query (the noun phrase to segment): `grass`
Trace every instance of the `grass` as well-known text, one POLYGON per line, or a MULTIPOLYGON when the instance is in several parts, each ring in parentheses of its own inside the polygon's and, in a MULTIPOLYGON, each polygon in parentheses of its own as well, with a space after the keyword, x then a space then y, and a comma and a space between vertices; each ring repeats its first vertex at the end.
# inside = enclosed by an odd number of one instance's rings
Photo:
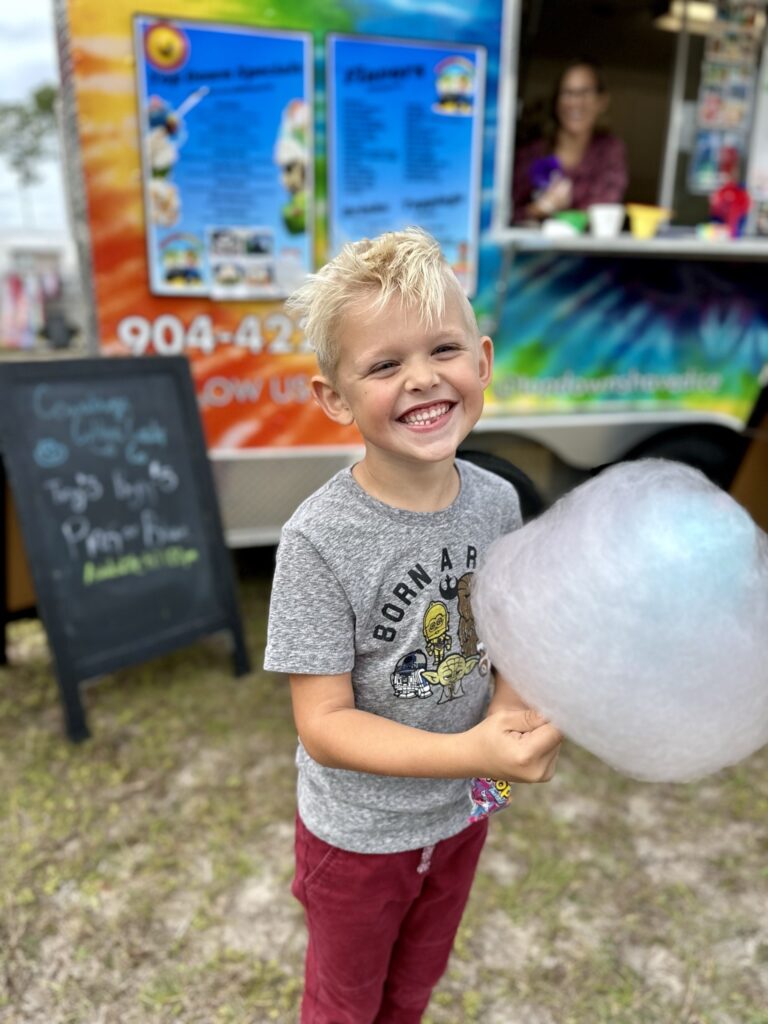
MULTIPOLYGON (((295 740, 285 681, 260 670, 269 588, 270 553, 238 558, 241 609, 254 670, 242 680, 232 677, 227 644, 217 637, 105 679, 83 693, 93 739, 75 747, 64 739, 57 690, 43 631, 37 622, 17 622, 9 628, 10 666, 0 670, 0 1018, 1 1024, 286 1024, 295 1020, 300 996, 304 937, 300 910, 290 897, 295 740)), ((431 1002, 425 1024, 768 1024, 768 758, 763 751, 736 768, 692 786, 644 785, 625 779, 577 748, 565 748, 557 778, 547 787, 517 787, 512 808, 496 817, 450 967, 431 1002)))

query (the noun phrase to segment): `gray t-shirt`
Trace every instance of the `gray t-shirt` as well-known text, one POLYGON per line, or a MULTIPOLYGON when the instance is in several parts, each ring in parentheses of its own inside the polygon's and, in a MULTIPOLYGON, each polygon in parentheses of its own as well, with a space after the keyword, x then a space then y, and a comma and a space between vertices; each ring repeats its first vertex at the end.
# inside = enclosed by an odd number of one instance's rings
MULTIPOLYGON (((456 733, 473 727, 483 716, 488 700, 489 676, 479 657, 469 598, 471 577, 492 540, 522 525, 517 494, 509 482, 459 459, 460 491, 452 506, 436 512, 423 513, 394 508, 370 496, 356 483, 349 468, 341 471, 300 506, 282 530, 271 599, 265 669, 292 674, 332 675, 350 673, 356 707, 414 727, 441 733, 456 733)), ((298 743, 298 811, 310 832, 342 849, 368 853, 394 852, 426 846, 458 833, 467 825, 472 807, 471 780, 394 777, 320 766, 298 743)))

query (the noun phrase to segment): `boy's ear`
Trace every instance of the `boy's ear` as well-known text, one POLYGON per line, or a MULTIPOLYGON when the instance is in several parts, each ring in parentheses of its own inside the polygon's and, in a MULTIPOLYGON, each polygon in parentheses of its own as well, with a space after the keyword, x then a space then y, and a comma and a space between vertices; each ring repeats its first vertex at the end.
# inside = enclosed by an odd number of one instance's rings
POLYGON ((483 387, 486 387, 490 382, 492 375, 493 367, 494 351, 492 339, 487 336, 483 336, 480 340, 479 376, 483 387))
POLYGON ((353 414, 339 392, 327 378, 318 375, 311 378, 311 386, 314 399, 329 418, 343 426, 348 426, 354 423, 353 414))

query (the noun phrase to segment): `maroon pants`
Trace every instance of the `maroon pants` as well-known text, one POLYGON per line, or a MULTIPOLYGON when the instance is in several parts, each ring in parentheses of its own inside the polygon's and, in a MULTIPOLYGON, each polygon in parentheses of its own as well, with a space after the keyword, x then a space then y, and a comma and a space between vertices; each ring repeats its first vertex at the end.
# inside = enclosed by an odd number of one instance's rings
POLYGON ((488 818, 468 826, 463 832, 432 847, 391 854, 362 854, 341 850, 313 836, 297 816, 296 829, 296 872, 291 891, 305 908, 308 932, 301 1024, 419 1024, 434 987, 445 970, 487 833, 488 818))

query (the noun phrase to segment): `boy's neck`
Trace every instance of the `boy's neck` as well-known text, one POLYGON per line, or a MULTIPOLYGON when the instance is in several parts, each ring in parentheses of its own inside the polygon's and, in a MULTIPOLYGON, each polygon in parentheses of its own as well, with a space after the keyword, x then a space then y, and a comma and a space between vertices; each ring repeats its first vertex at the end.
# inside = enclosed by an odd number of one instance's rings
POLYGON ((374 460, 367 454, 352 470, 353 477, 360 487, 373 497, 392 507, 414 512, 435 512, 449 507, 457 497, 460 489, 460 478, 453 459, 437 463, 426 463, 420 462, 392 465, 374 460))

